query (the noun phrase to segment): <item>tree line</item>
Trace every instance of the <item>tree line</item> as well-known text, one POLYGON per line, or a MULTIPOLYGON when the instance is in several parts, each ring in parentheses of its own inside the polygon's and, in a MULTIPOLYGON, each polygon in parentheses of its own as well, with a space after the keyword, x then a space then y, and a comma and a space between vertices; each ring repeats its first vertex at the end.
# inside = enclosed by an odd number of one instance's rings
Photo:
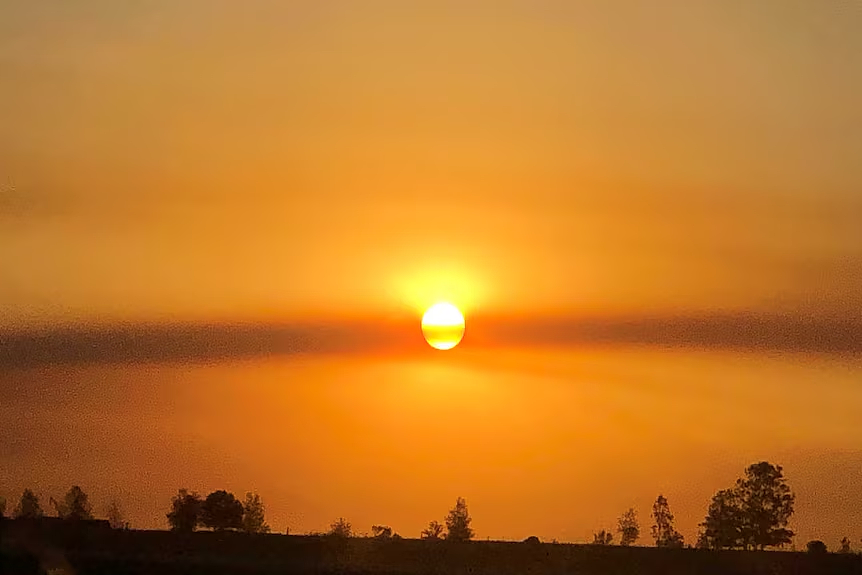
MULTIPOLYGON (((794 511, 795 497, 784 476, 782 467, 764 461, 750 465, 732 487, 718 491, 711 500, 704 521, 699 525, 700 530, 694 547, 701 549, 737 549, 746 550, 780 548, 792 543, 794 532, 787 527, 794 511)), ((685 546, 684 537, 674 528, 674 520, 667 499, 660 494, 653 505, 652 514, 653 519, 652 534, 657 547, 681 548, 685 546)), ((633 545, 639 539, 640 531, 636 510, 630 508, 618 520, 617 532, 620 536, 620 546, 633 545)), ((611 545, 615 534, 604 529, 594 534, 593 545, 611 545)), ((809 552, 824 552, 828 549, 822 541, 816 540, 808 543, 806 547, 809 552)), ((844 536, 839 547, 839 553, 852 553, 851 540, 844 536)))
MULTIPOLYGON (((211 493, 206 499, 202 499, 196 494, 182 488, 172 502, 172 510, 167 516, 169 524, 173 530, 190 531, 200 526, 216 530, 229 529, 242 530, 251 533, 268 533, 269 528, 264 519, 264 507, 259 495, 255 493, 247 493, 245 503, 240 503, 233 495, 222 490, 211 493)), ((96 519, 88 495, 77 485, 70 488, 61 501, 57 501, 52 496, 49 501, 59 519, 72 521, 96 519)), ((27 488, 23 492, 11 515, 13 519, 37 520, 47 516, 40 499, 33 490, 27 488)), ((112 501, 104 514, 111 527, 117 529, 130 529, 130 524, 126 520, 117 501, 112 501)), ((6 500, 0 497, 0 519, 6 516, 6 500)))
MULTIPOLYGON (((238 530, 250 533, 269 533, 270 529, 265 520, 265 508, 259 496, 254 493, 248 493, 244 504, 238 501, 234 495, 224 490, 214 491, 205 498, 186 489, 180 489, 172 499, 170 511, 166 515, 171 531, 191 532, 201 527, 218 531, 229 530, 238 530)), ((445 526, 437 521, 431 521, 426 529, 420 535, 422 539, 433 540, 468 541, 475 535, 470 525, 471 519, 465 499, 458 497, 455 505, 445 518, 445 526)), ((354 536, 351 524, 342 516, 331 523, 329 530, 324 533, 311 533, 311 535, 347 538, 354 536)), ((379 539, 401 539, 400 535, 387 525, 372 525, 372 537, 379 539)))
MULTIPOLYGON (((90 520, 95 519, 88 495, 80 487, 76 485, 71 487, 62 500, 58 501, 51 497, 49 502, 58 517, 65 520, 90 520)), ((19 519, 39 519, 45 516, 45 512, 42 506, 40 499, 31 489, 27 488, 23 492, 18 503, 12 512, 12 517, 19 519)), ((107 513, 109 520, 116 518, 118 524, 123 522, 117 502, 112 502, 108 509, 107 513)), ((6 510, 6 500, 0 497, 0 517, 4 517, 6 510)))
MULTIPOLYGON (((795 533, 787 527, 794 510, 795 497, 784 476, 782 467, 764 461, 749 466, 731 488, 720 490, 713 496, 694 547, 702 549, 764 549, 784 546, 791 543, 795 533)), ((171 531, 188 532, 203 528, 219 531, 234 530, 249 533, 270 533, 270 528, 265 519, 265 507, 258 493, 248 492, 242 502, 226 490, 217 490, 204 497, 187 489, 180 489, 172 499, 166 518, 171 531)), ((469 541, 475 537, 466 501, 459 497, 442 522, 431 521, 419 536, 425 540, 469 541)), ((651 534, 655 546, 665 548, 685 548, 684 536, 676 530, 674 517, 667 498, 660 494, 653 503, 651 534)), ((72 486, 60 502, 51 498, 50 502, 58 517, 69 520, 93 519, 92 507, 86 493, 78 486, 72 486)), ((637 512, 631 507, 618 519, 616 532, 623 547, 633 545, 641 538, 637 512)), ((45 516, 39 498, 31 489, 25 489, 12 514, 14 518, 37 519, 45 516)), ((345 538, 353 536, 352 526, 345 518, 337 518, 327 532, 311 534, 345 538)), ((116 502, 112 502, 107 511, 107 519, 113 528, 129 528, 116 502)), ((397 539, 401 536, 387 525, 373 525, 372 536, 379 539, 397 539)), ((603 529, 593 535, 594 545, 612 545, 615 537, 613 531, 603 529)), ((811 541, 806 545, 809 552, 826 552, 826 545, 821 541, 811 541)), ((850 540, 846 537, 840 543, 839 552, 848 553, 852 551, 850 540)), ((0 497, 0 518, 5 515, 6 501, 0 497)), ((527 542, 539 542, 538 538, 530 537, 527 542)))
POLYGON ((181 488, 172 500, 170 511, 166 515, 170 528, 175 531, 190 532, 200 527, 210 528, 217 531, 228 530, 239 530, 248 533, 270 533, 270 528, 265 519, 265 508, 258 493, 248 492, 244 502, 240 502, 233 494, 223 490, 212 491, 205 499, 195 492, 191 492, 181 488))
MULTIPOLYGON (((675 520, 666 497, 659 495, 653 505, 651 515, 654 521, 651 530, 651 534, 657 547, 670 548, 684 548, 684 537, 675 529, 675 520)), ((618 520, 617 532, 620 536, 620 545, 625 546, 635 545, 640 536, 640 527, 637 512, 631 507, 618 520)), ((603 529, 593 535, 593 545, 612 545, 614 537, 613 532, 603 529)))
MULTIPOLYGON (((791 542, 794 534, 787 526, 794 509, 795 497, 787 483, 781 467, 765 462, 759 462, 748 467, 733 487, 718 491, 713 497, 704 520, 701 524, 696 547, 703 549, 765 549, 769 547, 782 547, 791 542)), ((659 495, 654 504, 652 514, 654 521, 651 531, 657 547, 681 547, 685 546, 684 537, 674 528, 674 519, 667 500, 663 495, 659 495)), ((620 544, 625 546, 634 544, 639 537, 640 531, 635 509, 629 509, 619 518, 617 531, 620 535, 620 544)), ((614 534, 609 531, 602 530, 594 535, 594 544, 607 545, 612 543, 614 534)))

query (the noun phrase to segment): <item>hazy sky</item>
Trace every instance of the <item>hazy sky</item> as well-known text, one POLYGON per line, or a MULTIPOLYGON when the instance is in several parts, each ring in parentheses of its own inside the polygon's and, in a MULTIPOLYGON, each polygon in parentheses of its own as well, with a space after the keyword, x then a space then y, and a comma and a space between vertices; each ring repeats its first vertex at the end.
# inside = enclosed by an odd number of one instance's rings
POLYGON ((0 346, 0 417, 0 455, 19 464, 0 470, 0 495, 39 483, 52 490, 79 480, 101 495, 125 498, 138 525, 158 526, 173 489, 260 488, 280 528, 322 529, 334 516, 353 514, 357 523, 388 523, 412 536, 462 494, 475 503, 480 536, 585 538, 637 503, 644 519, 657 490, 665 490, 691 537, 711 495, 758 458, 777 459, 797 482, 805 536, 859 535, 862 521, 839 502, 849 493, 862 501, 859 343, 862 337, 862 5, 857 0, 471 1, 227 1, 0 0, 0 346), (673 349, 681 340, 638 331, 639 349, 589 353, 566 338, 545 337, 539 323, 505 357, 470 343, 470 326, 459 356, 422 355, 397 336, 366 348, 365 321, 416 320, 420 310, 440 299, 452 300, 474 318, 550 319, 658 317, 686 336, 689 315, 730 313, 721 333, 749 334, 745 343, 696 352, 673 349), (236 322, 263 325, 326 321, 349 332, 289 349, 329 353, 254 360, 272 350, 253 337, 235 354, 229 329, 159 362, 165 342, 137 351, 137 323, 236 322), (68 336, 91 360, 76 363, 58 352, 22 356, 21 331, 98 323, 126 335, 68 336), (829 336, 841 341, 844 356, 813 359, 801 352, 833 349, 829 336), (740 352, 758 333, 775 343, 740 352), (783 327, 750 319, 775 315, 795 327, 783 327), (137 477, 146 478, 148 491, 131 494, 137 477), (230 408, 239 411, 230 426, 218 424, 230 408), (818 513, 814 493, 830 501, 818 513))
POLYGON ((155 317, 286 318, 305 313, 375 313, 400 306, 421 307, 442 296, 496 312, 575 311, 760 305, 764 300, 798 297, 831 273, 859 273, 862 207, 862 107, 862 15, 857 1, 664 2, 658 7, 637 2, 146 2, 0 2, 0 218, 0 321, 5 325, 59 318, 81 320, 155 317))

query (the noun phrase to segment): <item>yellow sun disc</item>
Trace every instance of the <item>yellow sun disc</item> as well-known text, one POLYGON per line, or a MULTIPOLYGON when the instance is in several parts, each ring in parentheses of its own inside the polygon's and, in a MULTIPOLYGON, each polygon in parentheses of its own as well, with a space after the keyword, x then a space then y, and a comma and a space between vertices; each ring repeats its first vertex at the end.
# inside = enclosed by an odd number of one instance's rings
POLYGON ((429 308, 423 316, 421 324, 423 334, 429 345, 439 350, 448 350, 457 346, 463 337, 465 329, 465 320, 461 312, 453 305, 449 303, 438 303, 429 308))

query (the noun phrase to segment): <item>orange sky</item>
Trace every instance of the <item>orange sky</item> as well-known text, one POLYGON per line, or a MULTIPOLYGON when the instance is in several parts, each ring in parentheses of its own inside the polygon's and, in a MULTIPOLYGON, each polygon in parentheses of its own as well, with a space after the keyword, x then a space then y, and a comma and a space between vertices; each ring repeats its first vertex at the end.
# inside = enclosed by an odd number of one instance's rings
MULTIPOLYGON (((667 321, 714 312, 766 314, 829 326, 841 319, 842 341, 857 341, 862 295, 862 8, 852 1, 667 1, 657 7, 638 2, 301 2, 165 0, 131 4, 96 0, 50 4, 10 0, 0 3, 0 346, 20 333, 71 324, 130 325, 169 322, 244 322, 261 325, 416 318, 426 305, 449 298, 472 317, 514 321, 657 317, 667 321)), ((36 483, 53 490, 80 477, 94 493, 123 495, 137 524, 155 527, 174 488, 259 487, 279 528, 319 529, 339 514, 360 525, 387 522, 410 536, 462 494, 474 505, 481 536, 586 539, 632 504, 645 516, 656 491, 665 490, 691 537, 710 497, 757 457, 783 461, 800 492, 800 530, 834 540, 862 527, 838 502, 820 512, 801 492, 839 502, 848 492, 861 499, 858 352, 813 360, 804 346, 760 346, 744 354, 734 344, 687 352, 653 336, 639 347, 591 352, 567 339, 555 350, 539 335, 524 336, 505 356, 470 342, 470 326, 458 359, 416 354, 402 341, 368 355, 354 353, 220 360, 204 353, 207 367, 169 361, 130 365, 127 354, 89 364, 18 365, 0 350, 0 416, 18 422, 0 432, 0 454, 21 464, 0 470, 0 496, 36 483), (231 426, 216 430, 222 411, 239 411, 231 426), (672 433, 664 434, 655 414, 670 418, 672 433), (149 489, 134 494, 130 486, 141 476, 149 489), (455 423, 466 417, 472 430, 459 434, 455 423), (72 458, 59 471, 50 458, 72 458)))

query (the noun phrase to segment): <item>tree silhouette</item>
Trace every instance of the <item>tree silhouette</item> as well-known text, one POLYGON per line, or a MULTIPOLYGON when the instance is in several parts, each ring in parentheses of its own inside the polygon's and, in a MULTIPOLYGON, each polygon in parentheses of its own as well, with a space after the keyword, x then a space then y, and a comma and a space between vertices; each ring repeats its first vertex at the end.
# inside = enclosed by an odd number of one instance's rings
POLYGON ((793 513, 795 498, 783 475, 781 466, 775 466, 767 462, 759 462, 748 467, 745 472, 745 477, 737 481, 737 486, 743 519, 742 531, 745 547, 749 546, 761 549, 768 547, 781 546, 791 542, 794 533, 785 527, 793 513))
POLYGON ((120 508, 119 504, 116 500, 112 500, 107 509, 106 513, 106 517, 112 529, 130 529, 130 525, 128 521, 127 522, 120 508))
POLYGON ((447 534, 446 539, 452 541, 468 541, 473 538, 474 533, 470 526, 472 520, 469 514, 465 500, 459 496, 454 507, 449 513, 446 519, 447 534))
POLYGON ((92 507, 89 502, 88 496, 79 486, 75 485, 66 494, 62 502, 58 502, 52 499, 51 500, 59 518, 66 520, 93 520, 92 507))
POLYGON ((849 538, 843 537, 840 543, 839 553, 846 554, 852 553, 851 542, 849 538))
POLYGON ((179 489, 178 493, 172 500, 172 505, 171 510, 167 515, 167 519, 172 531, 191 532, 195 530, 200 521, 203 502, 198 494, 184 489, 179 489))
POLYGON ((15 518, 28 519, 35 519, 43 517, 44 513, 38 498, 33 491, 29 489, 25 489, 15 510, 14 513, 15 518))
POLYGON ((815 554, 823 554, 827 553, 827 548, 826 544, 822 541, 818 540, 811 540, 806 545, 807 552, 815 554))
POLYGON ((443 525, 436 521, 431 521, 426 529, 421 532, 420 538, 424 540, 438 540, 442 538, 444 527, 443 525))
POLYGON ((242 526, 242 530, 247 533, 270 533, 270 528, 265 520, 265 508, 258 493, 247 492, 243 507, 242 526))
POLYGON ((617 531, 620 533, 620 545, 625 546, 629 546, 635 543, 639 537, 640 531, 639 524, 636 511, 631 507, 619 518, 617 531))
POLYGON ((674 524, 674 517, 669 507, 668 501, 661 493, 657 498, 653 506, 652 516, 654 520, 651 532, 657 547, 674 548, 681 548, 684 543, 683 535, 676 531, 674 524))
POLYGON ((200 511, 200 521, 203 526, 219 531, 230 529, 241 529, 243 520, 243 505, 233 494, 223 490, 217 490, 208 495, 201 506, 200 511))
POLYGON ((613 540, 613 534, 609 531, 602 530, 594 534, 593 545, 611 545, 613 540))
POLYGON ((330 525, 330 529, 327 534, 330 536, 340 538, 348 538, 352 536, 352 526, 347 520, 342 517, 340 517, 330 525))
POLYGON ((705 520, 701 525, 703 529, 700 546, 720 549, 724 548, 763 549, 767 547, 782 546, 791 542, 794 533, 785 527, 793 512, 795 497, 784 479, 781 468, 764 461, 750 466, 745 470, 745 476, 737 481, 733 489, 719 491, 714 497, 705 520))
POLYGON ((711 501, 705 521, 701 524, 702 530, 697 547, 713 549, 737 548, 743 546, 743 537, 742 533, 743 517, 738 494, 734 489, 718 491, 711 501))
POLYGON ((6 499, 2 497, 0 497, 0 518, 6 517, 5 516, 6 508, 7 504, 6 499))

